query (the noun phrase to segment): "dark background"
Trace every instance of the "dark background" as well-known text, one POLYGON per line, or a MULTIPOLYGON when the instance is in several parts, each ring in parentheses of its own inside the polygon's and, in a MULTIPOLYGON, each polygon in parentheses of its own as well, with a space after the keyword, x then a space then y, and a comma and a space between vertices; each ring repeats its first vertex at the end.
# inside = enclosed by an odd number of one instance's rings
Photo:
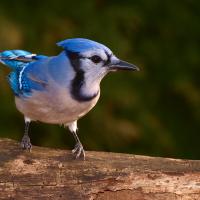
MULTIPOLYGON (((108 75, 101 84, 101 98, 97 105, 89 114, 79 121, 79 132, 80 138, 86 150, 95 150, 132 153, 159 156, 176 157, 194 159, 200 159, 200 47, 200 1, 188 0, 163 1, 159 0, 118 1, 94 0, 74 1, 58 0, 22 1, 0 0, 0 51, 8 49, 23 49, 35 53, 50 55, 56 55, 62 50, 54 44, 61 40, 74 37, 82 37, 96 40, 110 47, 116 55, 123 59, 133 63, 140 67, 141 72, 129 73, 123 72, 108 75)), ((6 80, 9 71, 1 64, 0 69, 0 136, 20 140, 23 134, 23 117, 15 108, 13 95, 6 80)), ((61 127, 37 122, 32 124, 30 134, 34 145, 48 146, 71 149, 74 143, 68 131, 61 127)))

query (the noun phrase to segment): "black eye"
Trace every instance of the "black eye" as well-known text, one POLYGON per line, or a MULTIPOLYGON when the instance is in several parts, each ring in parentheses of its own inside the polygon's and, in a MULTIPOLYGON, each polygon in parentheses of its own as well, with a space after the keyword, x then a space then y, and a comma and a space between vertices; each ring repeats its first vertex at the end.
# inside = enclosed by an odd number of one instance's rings
POLYGON ((99 56, 95 55, 89 58, 93 61, 92 62, 96 63, 96 64, 101 62, 102 60, 99 56))

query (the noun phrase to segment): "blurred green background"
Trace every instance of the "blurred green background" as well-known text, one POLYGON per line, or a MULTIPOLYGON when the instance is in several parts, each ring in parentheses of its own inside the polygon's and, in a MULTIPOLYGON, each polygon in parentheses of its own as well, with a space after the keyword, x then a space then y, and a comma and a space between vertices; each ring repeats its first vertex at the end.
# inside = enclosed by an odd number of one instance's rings
MULTIPOLYGON (((32 1, 24 0, 16 1, 0 0, 0 51, 8 49, 23 49, 35 53, 50 55, 56 55, 62 50, 54 44, 61 40, 74 37, 82 37, 96 40, 110 47, 116 55, 123 59, 133 63, 140 67, 141 71, 134 73, 117 73, 109 74, 103 81, 101 85, 101 97, 96 107, 86 116, 79 121, 79 132, 80 138, 86 150, 91 150, 121 152, 159 156, 176 157, 194 159, 200 159, 200 63, 200 1, 191 0, 173 1, 150 0, 125 1, 87 0, 83 1, 49 0, 36 0, 32 1)), ((1 64, 0 69, 0 136, 20 140, 24 130, 23 117, 16 109, 13 95, 6 80, 9 70, 1 64)), ((71 149, 74 144, 73 138, 65 129, 55 125, 50 125, 37 122, 32 124, 30 133, 33 145, 38 145, 71 149)))

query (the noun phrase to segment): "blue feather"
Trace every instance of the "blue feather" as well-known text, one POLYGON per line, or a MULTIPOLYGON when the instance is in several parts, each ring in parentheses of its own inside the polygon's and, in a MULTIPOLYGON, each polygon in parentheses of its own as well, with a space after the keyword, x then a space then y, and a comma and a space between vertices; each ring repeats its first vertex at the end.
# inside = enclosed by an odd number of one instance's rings
MULTIPOLYGON (((17 68, 17 69, 11 72, 10 73, 8 76, 8 80, 11 87, 11 88, 16 96, 21 96, 19 95, 26 96, 30 95, 31 91, 31 90, 27 81, 24 77, 22 77, 21 84, 20 86, 19 77, 20 73, 22 69, 23 68, 17 68)), ((27 63, 26 65, 28 65, 27 63)))
POLYGON ((0 61, 4 64, 13 69, 15 69, 19 67, 25 67, 23 66, 30 62, 31 62, 45 58, 47 58, 47 56, 41 55, 32 54, 32 53, 22 50, 6 50, 8 51, 1 52, 0 55, 0 61))
POLYGON ((41 85, 38 84, 31 80, 25 76, 21 76, 21 79, 20 76, 20 72, 24 73, 26 67, 32 63, 36 61, 41 60, 47 58, 47 56, 41 55, 32 54, 32 53, 22 50, 6 50, 8 51, 1 52, 0 55, 0 62, 1 62, 9 67, 13 70, 8 76, 8 80, 11 87, 11 88, 16 96, 23 96, 25 97, 30 96, 32 88, 33 89, 40 90, 42 89, 41 85))
POLYGON ((8 76, 8 80, 11 87, 11 88, 16 96, 18 96, 19 92, 19 88, 18 75, 16 72, 11 72, 8 76))
POLYGON ((8 66, 13 69, 15 69, 19 67, 23 67, 24 64, 25 63, 17 60, 14 60, 19 57, 24 57, 28 55, 31 55, 31 53, 26 51, 20 50, 6 50, 8 51, 1 52, 0 55, 0 59, 2 63, 8 66))
POLYGON ((57 45, 62 47, 66 50, 74 52, 79 52, 79 53, 90 50, 95 49, 107 49, 107 47, 99 43, 88 39, 80 38, 76 38, 72 39, 68 39, 57 43, 57 45))

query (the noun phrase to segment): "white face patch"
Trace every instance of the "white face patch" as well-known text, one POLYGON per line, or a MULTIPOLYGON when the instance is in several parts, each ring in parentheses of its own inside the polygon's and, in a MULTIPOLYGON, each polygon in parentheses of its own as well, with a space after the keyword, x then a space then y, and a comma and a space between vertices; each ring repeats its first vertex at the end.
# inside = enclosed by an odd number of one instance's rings
POLYGON ((105 49, 92 49, 90 50, 85 52, 80 55, 86 58, 89 58, 95 55, 99 56, 103 61, 106 61, 107 60, 107 56, 104 50, 105 49))
POLYGON ((88 96, 96 94, 99 90, 100 81, 102 80, 102 79, 108 72, 106 65, 105 65, 109 58, 112 53, 109 49, 109 52, 105 51, 105 49, 92 49, 81 54, 80 63, 80 67, 84 72, 84 84, 81 91, 83 95, 87 95, 88 96), (93 60, 93 57, 98 57, 99 59, 99 61, 95 62, 95 60, 93 60))
POLYGON ((93 48, 95 49, 91 49, 82 53, 81 52, 81 56, 80 61, 82 70, 86 72, 92 69, 92 71, 93 71, 95 67, 97 71, 98 72, 96 73, 101 72, 101 68, 104 67, 104 66, 109 59, 113 56, 113 54, 110 49, 106 48, 101 48, 103 49, 97 48, 93 48), (92 58, 96 57, 97 58, 97 62, 92 58))
POLYGON ((86 51, 79 53, 79 65, 80 69, 84 72, 84 81, 80 93, 84 96, 93 96, 99 92, 100 83, 102 79, 109 71, 108 64, 110 64, 111 59, 113 56, 113 54, 111 50, 105 47, 99 48, 93 47, 95 48, 91 48, 86 51))

